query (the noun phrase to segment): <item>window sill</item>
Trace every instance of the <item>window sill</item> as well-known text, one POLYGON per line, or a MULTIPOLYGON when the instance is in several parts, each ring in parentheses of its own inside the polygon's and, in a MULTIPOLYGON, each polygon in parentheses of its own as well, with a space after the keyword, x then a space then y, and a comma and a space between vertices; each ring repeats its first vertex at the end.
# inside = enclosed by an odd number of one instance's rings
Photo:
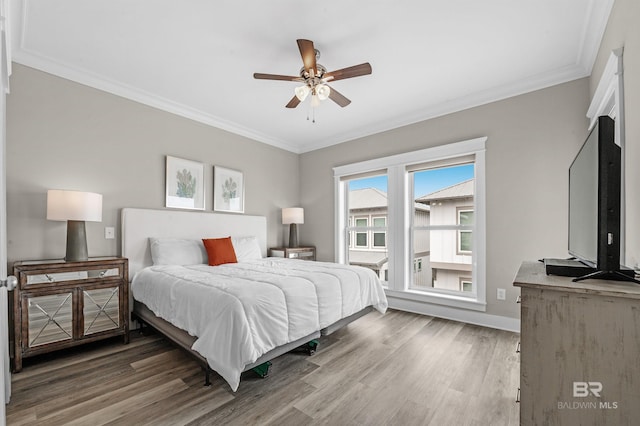
POLYGON ((486 302, 471 298, 445 294, 426 293, 421 291, 410 290, 398 291, 385 288, 385 294, 389 297, 414 301, 419 302, 434 304, 464 309, 486 312, 486 302))

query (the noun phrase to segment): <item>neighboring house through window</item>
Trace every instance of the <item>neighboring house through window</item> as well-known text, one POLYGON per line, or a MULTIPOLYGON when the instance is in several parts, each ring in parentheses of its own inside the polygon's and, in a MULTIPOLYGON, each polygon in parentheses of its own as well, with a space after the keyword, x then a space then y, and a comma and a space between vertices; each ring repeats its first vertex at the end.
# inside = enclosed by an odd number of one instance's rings
POLYGON ((387 191, 387 178, 385 174, 349 179, 343 182, 347 194, 345 207, 347 211, 349 225, 345 231, 348 239, 355 242, 348 246, 348 251, 345 252, 346 262, 355 265, 363 266, 374 270, 383 282, 387 282, 388 272, 388 257, 386 240, 387 230, 387 212, 388 208, 387 191))

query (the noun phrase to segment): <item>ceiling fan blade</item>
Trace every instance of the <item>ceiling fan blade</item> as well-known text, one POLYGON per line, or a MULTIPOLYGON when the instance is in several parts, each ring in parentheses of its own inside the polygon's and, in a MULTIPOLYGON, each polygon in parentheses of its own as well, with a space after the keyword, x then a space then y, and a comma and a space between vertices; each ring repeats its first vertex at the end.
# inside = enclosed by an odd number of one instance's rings
POLYGON ((311 74, 312 74, 310 70, 313 70, 313 76, 317 76, 316 54, 314 46, 312 41, 303 39, 298 39, 297 42, 304 65, 304 69, 311 74))
POLYGON ((366 75, 371 74, 372 70, 371 65, 368 63, 361 64, 334 71, 325 73, 323 77, 325 79, 328 81, 334 81, 366 75))
POLYGON ((297 107, 300 103, 300 100, 296 97, 298 96, 294 96, 289 102, 286 106, 286 108, 293 108, 297 107))
POLYGON ((305 81, 302 79, 298 76, 290 76, 280 75, 270 74, 258 73, 254 73, 254 75, 253 75, 255 79, 276 80, 289 81, 305 81))
POLYGON ((344 107, 348 106, 351 102, 351 101, 332 87, 330 87, 330 91, 329 98, 331 99, 340 106, 344 107))

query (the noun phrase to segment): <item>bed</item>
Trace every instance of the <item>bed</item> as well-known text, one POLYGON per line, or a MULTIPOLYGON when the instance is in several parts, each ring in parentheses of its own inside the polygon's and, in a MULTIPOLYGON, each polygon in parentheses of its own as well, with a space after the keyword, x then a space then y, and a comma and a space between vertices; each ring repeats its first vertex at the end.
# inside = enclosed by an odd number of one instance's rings
POLYGON ((226 380, 233 391, 238 389, 241 372, 256 368, 264 375, 268 361, 336 330, 374 309, 384 313, 388 305, 381 284, 374 272, 365 268, 331 263, 266 257, 266 218, 261 216, 239 215, 184 211, 125 208, 122 212, 122 253, 129 261, 133 318, 151 326, 192 355, 204 366, 208 384, 210 371, 215 371, 226 380), (209 267, 202 239, 216 240, 231 237, 238 261, 209 267))

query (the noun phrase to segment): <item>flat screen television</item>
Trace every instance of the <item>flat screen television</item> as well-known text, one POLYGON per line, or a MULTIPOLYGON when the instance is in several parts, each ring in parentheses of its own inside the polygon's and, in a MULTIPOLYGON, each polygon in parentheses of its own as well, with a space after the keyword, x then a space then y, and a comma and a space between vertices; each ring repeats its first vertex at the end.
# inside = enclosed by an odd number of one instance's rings
POLYGON ((607 116, 598 117, 595 125, 569 168, 569 253, 583 263, 597 271, 593 273, 573 280, 575 281, 587 278, 614 279, 633 279, 633 270, 620 267, 621 202, 621 149, 615 142, 615 124, 613 119, 607 116))

